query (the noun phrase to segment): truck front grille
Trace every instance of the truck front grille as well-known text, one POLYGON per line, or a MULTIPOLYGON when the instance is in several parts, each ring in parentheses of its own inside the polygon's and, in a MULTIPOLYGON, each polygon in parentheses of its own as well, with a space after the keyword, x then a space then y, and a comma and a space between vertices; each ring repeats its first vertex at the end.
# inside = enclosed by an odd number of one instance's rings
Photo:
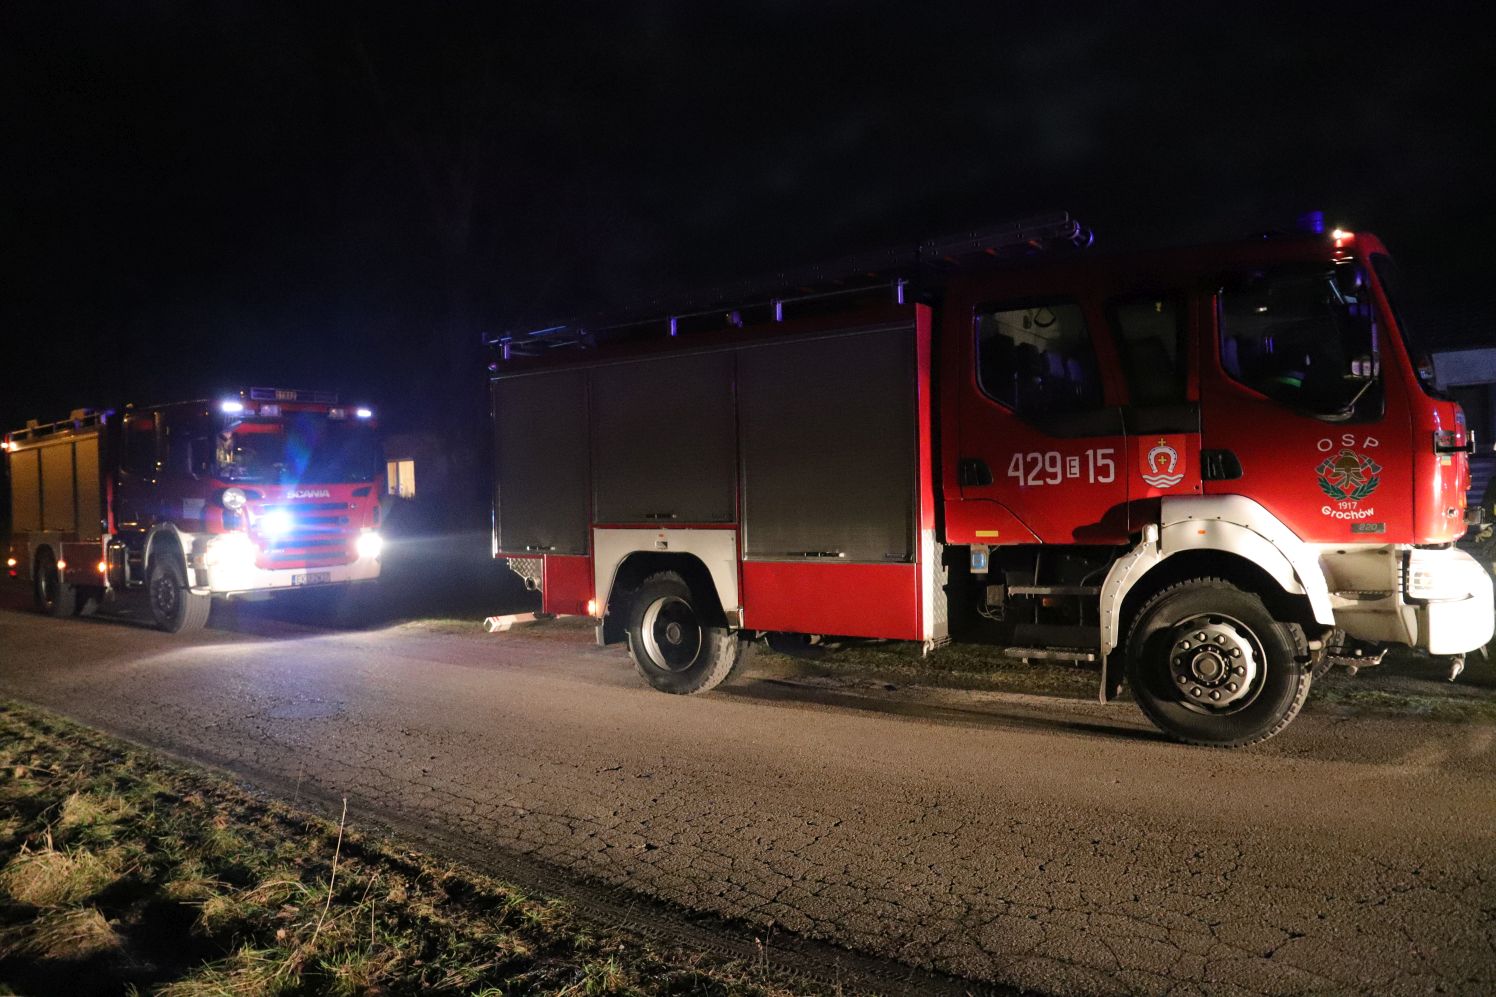
POLYGON ((262 535, 258 538, 269 568, 334 566, 355 561, 354 540, 358 529, 352 522, 352 505, 337 502, 293 503, 267 504, 259 509, 259 519, 274 513, 285 513, 291 517, 291 529, 273 538, 262 535))

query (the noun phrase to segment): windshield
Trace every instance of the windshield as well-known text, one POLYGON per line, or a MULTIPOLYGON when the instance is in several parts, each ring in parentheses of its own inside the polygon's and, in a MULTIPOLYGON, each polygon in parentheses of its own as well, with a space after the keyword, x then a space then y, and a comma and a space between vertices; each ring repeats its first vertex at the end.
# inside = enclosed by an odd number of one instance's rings
POLYGON ((1328 266, 1284 268, 1250 273, 1223 289, 1220 296, 1220 344, 1223 367, 1232 378, 1282 403, 1328 420, 1357 420, 1377 418, 1383 409, 1376 326, 1365 269, 1350 261, 1328 266))
POLYGON ((276 421, 247 420, 232 424, 217 436, 216 452, 218 476, 226 481, 268 484, 326 484, 370 481, 382 473, 382 453, 375 431, 366 425, 332 420, 321 414, 298 413, 276 421))
POLYGON ((1439 398, 1446 397, 1437 384, 1435 370, 1432 358, 1432 346, 1409 321, 1403 307, 1400 272, 1392 259, 1384 254, 1372 254, 1371 263, 1392 311, 1393 318, 1402 336, 1418 380, 1426 393, 1439 398))

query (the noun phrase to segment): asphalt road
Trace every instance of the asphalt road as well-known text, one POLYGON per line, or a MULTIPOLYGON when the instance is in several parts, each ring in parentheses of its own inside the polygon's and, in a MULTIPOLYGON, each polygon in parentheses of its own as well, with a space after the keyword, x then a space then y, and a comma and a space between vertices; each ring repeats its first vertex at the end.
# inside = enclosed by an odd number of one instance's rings
POLYGON ((347 796, 353 821, 368 814, 431 829, 497 855, 518 853, 626 891, 974 978, 1056 994, 1493 994, 1496 985, 1496 727, 1308 714, 1268 746, 1229 753, 1177 746, 1157 738, 1132 708, 994 694, 828 687, 750 674, 708 697, 676 698, 645 689, 620 650, 591 647, 586 630, 558 625, 498 636, 412 624, 365 631, 329 631, 256 616, 182 640, 116 619, 58 621, 0 608, 0 694, 49 707, 106 729, 282 787, 297 785, 325 800, 347 796))

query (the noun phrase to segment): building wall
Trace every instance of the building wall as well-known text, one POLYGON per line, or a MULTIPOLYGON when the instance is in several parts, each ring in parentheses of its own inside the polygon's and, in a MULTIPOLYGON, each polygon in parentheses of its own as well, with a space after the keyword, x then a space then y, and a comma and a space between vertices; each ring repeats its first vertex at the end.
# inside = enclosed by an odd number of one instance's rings
POLYGON ((1496 473, 1496 453, 1492 449, 1496 442, 1496 346, 1438 352, 1432 356, 1439 386, 1449 392, 1464 408, 1468 428, 1475 432, 1477 448, 1471 462, 1472 477, 1470 498, 1473 504, 1481 499, 1489 482, 1496 473))

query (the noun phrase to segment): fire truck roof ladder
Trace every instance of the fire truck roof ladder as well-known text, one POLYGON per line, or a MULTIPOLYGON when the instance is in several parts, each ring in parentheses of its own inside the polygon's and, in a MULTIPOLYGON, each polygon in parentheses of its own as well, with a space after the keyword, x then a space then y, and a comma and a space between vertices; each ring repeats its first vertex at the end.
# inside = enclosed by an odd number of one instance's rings
POLYGON ((750 310, 776 322, 785 320, 785 305, 887 289, 898 303, 905 303, 909 285, 921 277, 1059 247, 1082 249, 1091 245, 1092 233, 1066 212, 1057 212, 925 241, 913 247, 862 253, 832 262, 798 268, 671 299, 655 298, 621 310, 603 325, 574 320, 501 335, 485 341, 506 360, 513 356, 535 356, 553 347, 593 347, 600 341, 641 333, 651 326, 673 338, 690 327, 742 326, 750 310))
POLYGON ((12 432, 7 436, 12 446, 46 437, 55 436, 71 432, 79 432, 104 424, 113 410, 78 409, 73 411, 68 419, 42 424, 35 420, 28 420, 26 427, 12 432))

